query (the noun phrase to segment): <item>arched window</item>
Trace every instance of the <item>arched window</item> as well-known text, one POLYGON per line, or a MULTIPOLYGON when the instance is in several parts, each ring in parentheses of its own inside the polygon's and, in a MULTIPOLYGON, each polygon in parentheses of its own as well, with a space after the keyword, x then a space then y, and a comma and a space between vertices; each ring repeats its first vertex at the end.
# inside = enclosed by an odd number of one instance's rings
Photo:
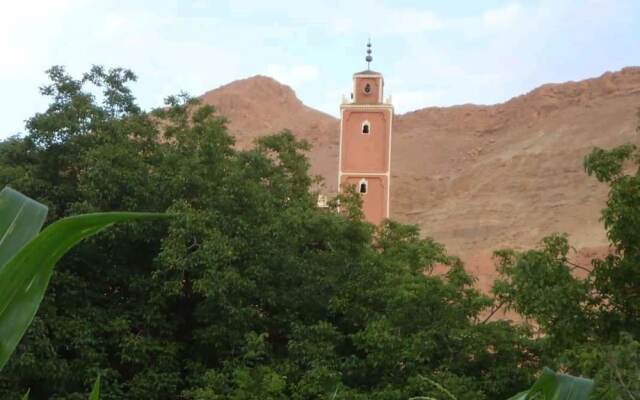
POLYGON ((361 133, 365 135, 369 135, 371 132, 371 126, 369 122, 370 121, 364 121, 362 125, 362 128, 361 133))
POLYGON ((368 184, 367 180, 363 178, 363 179, 360 180, 358 186, 358 192, 361 194, 366 194, 368 190, 368 184))

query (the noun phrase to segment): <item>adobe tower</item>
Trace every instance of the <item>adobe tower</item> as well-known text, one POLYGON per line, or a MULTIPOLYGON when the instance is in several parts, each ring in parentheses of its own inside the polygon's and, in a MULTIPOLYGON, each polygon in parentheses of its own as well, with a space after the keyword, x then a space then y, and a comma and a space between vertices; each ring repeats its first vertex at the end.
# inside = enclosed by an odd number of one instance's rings
POLYGON ((384 82, 382 74, 370 70, 371 54, 371 42, 367 46, 367 70, 353 74, 353 90, 350 102, 344 101, 341 107, 339 170, 338 182, 340 190, 344 190, 347 185, 354 185, 362 197, 364 214, 367 221, 378 224, 384 219, 389 217, 390 197, 390 163, 393 107, 388 100, 383 103, 383 92, 384 82))

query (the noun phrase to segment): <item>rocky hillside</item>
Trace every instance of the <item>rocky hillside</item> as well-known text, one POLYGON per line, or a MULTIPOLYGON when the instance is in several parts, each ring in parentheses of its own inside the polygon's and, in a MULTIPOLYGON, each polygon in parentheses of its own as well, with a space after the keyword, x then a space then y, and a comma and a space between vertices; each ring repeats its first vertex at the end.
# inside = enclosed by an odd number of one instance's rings
POLYGON ((325 177, 326 192, 335 193, 337 184, 337 165, 339 141, 339 122, 336 118, 306 106, 298 99, 291 88, 265 76, 256 76, 248 79, 236 81, 206 93, 200 97, 205 103, 213 105, 219 113, 229 119, 229 130, 235 135, 238 147, 245 148, 250 145, 256 137, 277 132, 284 129, 289 129, 298 136, 309 141, 313 148, 309 155, 312 166, 312 174, 325 177))
MULTIPOLYGON (((492 250, 502 246, 525 248, 534 246, 544 235, 554 232, 570 233, 572 244, 581 250, 581 258, 602 250, 606 237, 599 221, 599 212, 606 198, 606 188, 585 174, 582 167, 583 157, 595 146, 609 147, 626 142, 638 142, 636 113, 640 107, 640 68, 627 68, 585 81, 546 85, 501 104, 488 106, 466 105, 442 108, 427 108, 395 117, 392 153, 392 217, 401 221, 419 224, 425 234, 445 244, 452 253, 461 255, 467 262, 467 267, 480 278, 480 285, 486 288, 495 276, 490 256, 492 250)), ((236 134, 239 146, 246 146, 256 136, 288 128, 297 135, 310 141, 314 147, 310 154, 314 172, 326 177, 328 193, 336 189, 339 120, 301 104, 291 89, 269 78, 258 76, 229 84, 202 95, 204 101, 216 106, 221 114, 229 118, 231 131, 236 134)))

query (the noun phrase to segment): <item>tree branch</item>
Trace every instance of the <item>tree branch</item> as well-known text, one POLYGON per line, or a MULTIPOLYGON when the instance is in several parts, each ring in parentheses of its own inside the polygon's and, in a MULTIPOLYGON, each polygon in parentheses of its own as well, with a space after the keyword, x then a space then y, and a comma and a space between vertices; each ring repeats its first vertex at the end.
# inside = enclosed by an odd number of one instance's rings
POLYGON ((499 304, 495 306, 489 314, 484 320, 479 323, 482 324, 486 323, 489 319, 495 315, 495 313, 501 309, 505 303, 505 301, 504 300, 499 303, 499 304))
POLYGON ((593 270, 575 263, 574 263, 567 259, 566 262, 568 264, 572 266, 571 270, 578 269, 591 273, 592 271, 593 270))

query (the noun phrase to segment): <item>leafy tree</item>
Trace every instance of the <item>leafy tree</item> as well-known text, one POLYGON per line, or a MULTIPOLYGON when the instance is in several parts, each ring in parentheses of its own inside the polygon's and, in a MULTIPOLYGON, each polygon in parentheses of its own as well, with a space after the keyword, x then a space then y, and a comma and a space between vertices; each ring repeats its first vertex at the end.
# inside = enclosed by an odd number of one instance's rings
POLYGON ((309 146, 287 131, 259 139, 251 150, 237 150, 223 120, 212 109, 182 95, 168 98, 166 108, 144 113, 136 104, 128 85, 136 78, 129 70, 96 68, 77 80, 58 66, 48 71, 52 83, 41 90, 53 101, 46 111, 35 115, 27 124, 29 135, 0 143, 0 178, 21 191, 48 204, 54 218, 83 212, 117 210, 179 212, 168 227, 147 224, 123 225, 81 245, 61 261, 41 309, 6 373, 0 377, 0 398, 17 399, 30 386, 33 399, 86 399, 86 390, 99 372, 102 377, 102 399, 119 399, 405 399, 434 389, 423 377, 440 383, 460 399, 505 398, 530 384, 537 362, 535 342, 507 322, 481 322, 480 314, 492 301, 473 288, 473 282, 458 259, 448 256, 442 246, 429 239, 422 239, 417 228, 388 221, 377 228, 363 221, 356 192, 344 192, 329 210, 316 208, 305 153, 309 146), (435 263, 447 266, 446 275, 436 275, 432 270, 435 263))
MULTIPOLYGON (((18 398, 25 388, 31 388, 31 399, 59 398, 63 399, 86 398, 86 392, 100 371, 111 386, 103 398, 117 398, 128 389, 125 384, 139 375, 127 362, 124 356, 126 339, 134 336, 143 326, 148 330, 156 322, 145 324, 145 319, 163 320, 144 303, 148 297, 149 274, 153 264, 152 254, 159 249, 159 237, 167 228, 156 224, 121 226, 81 245, 61 262, 39 313, 9 366, 0 378, 0 392, 3 398, 18 398)), ((41 90, 53 100, 45 113, 37 114, 28 121, 29 136, 11 138, 0 146, 0 174, 2 181, 49 205, 49 220, 83 212, 117 210, 162 210, 158 203, 169 202, 149 193, 153 161, 150 157, 156 157, 157 132, 149 118, 133 105, 125 84, 134 78, 130 72, 118 69, 107 71, 96 68, 80 80, 74 80, 58 66, 48 71, 52 82, 41 90), (85 85, 98 84, 104 88, 104 104, 100 105, 85 85)), ((157 345, 142 353, 147 357, 170 353, 173 349, 157 345)))
MULTIPOLYGON (((38 234, 46 218, 47 208, 41 204, 7 187, 0 192, 0 357, 0 371, 2 370, 31 323, 45 294, 55 264, 65 253, 82 239, 95 234, 116 222, 139 219, 151 219, 160 218, 162 214, 116 212, 87 214, 67 218, 57 221, 38 234)), ((98 375, 89 399, 99 400, 100 377, 98 375)), ((22 399, 26 400, 29 396, 29 389, 22 399)))
POLYGON ((585 159, 584 165, 587 172, 610 187, 606 206, 602 211, 602 218, 610 243, 610 253, 603 258, 594 259, 590 268, 572 263, 567 256, 570 248, 567 236, 553 235, 544 239, 540 249, 519 253, 509 250, 496 252, 501 279, 496 282, 493 289, 498 300, 532 321, 539 333, 543 362, 577 373, 596 377, 597 385, 593 396, 600 399, 636 399, 640 382, 637 366, 640 325, 640 196, 640 154, 634 145, 627 144, 608 150, 596 148, 585 159), (575 273, 579 269, 583 277, 575 273))

